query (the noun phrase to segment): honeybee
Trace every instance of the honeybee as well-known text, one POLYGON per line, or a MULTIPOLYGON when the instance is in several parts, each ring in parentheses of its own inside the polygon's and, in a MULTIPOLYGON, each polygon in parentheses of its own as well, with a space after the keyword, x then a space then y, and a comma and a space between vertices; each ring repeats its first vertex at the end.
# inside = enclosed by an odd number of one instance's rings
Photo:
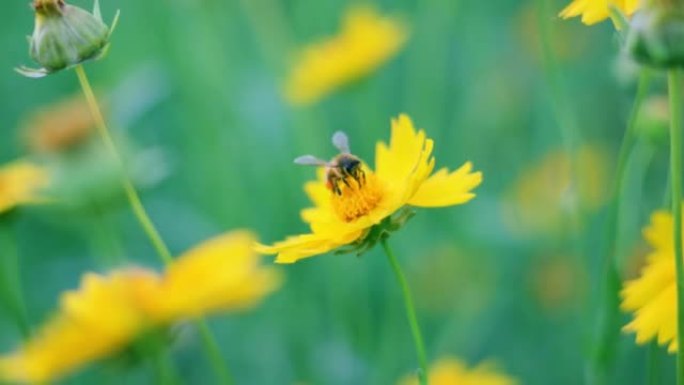
POLYGON ((338 195, 342 194, 340 187, 340 182, 351 188, 348 178, 354 179, 361 187, 365 182, 365 174, 362 168, 362 162, 359 158, 352 154, 350 150, 348 137, 344 132, 338 131, 332 137, 332 144, 341 152, 328 162, 311 155, 300 156, 294 160, 295 163, 301 165, 325 167, 327 184, 328 188, 338 195))

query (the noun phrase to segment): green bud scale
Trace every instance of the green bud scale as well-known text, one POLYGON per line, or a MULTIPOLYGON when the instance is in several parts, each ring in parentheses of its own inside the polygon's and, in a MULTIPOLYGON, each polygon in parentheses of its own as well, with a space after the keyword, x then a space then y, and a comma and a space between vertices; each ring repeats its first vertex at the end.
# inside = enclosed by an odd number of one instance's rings
POLYGON ((674 7, 655 7, 636 14, 632 21, 627 41, 627 47, 632 56, 640 63, 656 67, 667 68, 684 66, 684 11, 674 7))
POLYGON ((95 11, 91 13, 77 7, 67 4, 62 0, 35 0, 33 6, 35 13, 35 26, 33 34, 29 39, 30 43, 30 57, 41 65, 41 69, 18 68, 17 71, 28 77, 41 77, 76 65, 88 60, 100 58, 107 50, 112 30, 101 19, 98 2, 95 2, 95 11))

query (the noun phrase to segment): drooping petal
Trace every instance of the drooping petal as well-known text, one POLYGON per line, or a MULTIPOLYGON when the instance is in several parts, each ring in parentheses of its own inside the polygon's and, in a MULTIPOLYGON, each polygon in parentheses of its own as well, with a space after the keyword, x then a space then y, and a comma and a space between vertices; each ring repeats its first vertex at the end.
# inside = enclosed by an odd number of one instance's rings
POLYGON ((417 192, 412 196, 408 202, 410 205, 422 207, 441 207, 465 203, 476 196, 471 191, 480 184, 482 180, 482 176, 481 172, 472 172, 472 164, 469 161, 451 174, 445 167, 431 176, 421 184, 417 192))
POLYGON ((265 254, 277 254, 275 263, 287 264, 294 263, 302 259, 326 253, 337 248, 351 243, 360 238, 364 233, 363 229, 334 238, 329 235, 313 233, 288 237, 283 241, 277 242, 271 246, 257 244, 255 248, 257 252, 265 254))

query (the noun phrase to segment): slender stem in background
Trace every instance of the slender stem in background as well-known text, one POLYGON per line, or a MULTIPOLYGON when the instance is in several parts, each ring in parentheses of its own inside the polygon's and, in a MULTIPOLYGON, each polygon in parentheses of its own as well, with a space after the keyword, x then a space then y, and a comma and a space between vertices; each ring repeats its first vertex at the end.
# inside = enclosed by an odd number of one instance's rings
POLYGON ((228 385, 233 383, 232 378, 222 357, 219 347, 210 330, 205 320, 200 318, 196 320, 195 324, 198 329, 201 338, 209 356, 212 367, 219 379, 221 384, 228 385))
MULTIPOLYGON (((569 99, 563 84, 562 72, 553 48, 553 37, 551 21, 555 17, 549 10, 548 0, 537 0, 537 24, 540 38, 543 68, 545 73, 551 98, 551 102, 557 123, 560 129, 562 143, 569 160, 570 185, 574 192, 578 194, 580 181, 577 152, 578 146, 581 142, 580 132, 575 121, 574 114, 570 107, 569 99)), ((580 201, 575 198, 571 212, 573 224, 572 230, 576 243, 579 237, 578 232, 582 224, 582 216, 581 207, 576 203, 580 201)))
POLYGON ((668 82, 670 105, 671 123, 671 155, 670 159, 671 165, 672 213, 674 221, 674 252, 676 272, 677 302, 677 342, 679 347, 677 353, 677 385, 684 385, 684 265, 682 243, 682 169, 682 120, 683 116, 682 95, 682 69, 675 68, 668 71, 668 82))
POLYGON ((115 159, 121 168, 123 189, 134 213, 140 224, 163 262, 167 264, 173 261, 172 255, 160 235, 146 211, 133 184, 126 174, 123 161, 116 147, 108 129, 96 98, 84 69, 82 65, 78 65, 75 69, 81 86, 94 119, 100 136, 110 153, 115 159))
POLYGON ((389 261, 402 292, 405 304, 408 321, 410 326, 417 355, 420 367, 418 375, 421 385, 428 385, 428 377, 427 358, 423 340, 413 303, 412 296, 406 280, 397 259, 389 245, 387 239, 383 239, 381 243, 389 261))
MULTIPOLYGON (((119 165, 122 179, 123 188, 135 215, 162 261, 167 265, 173 262, 172 255, 146 211, 133 184, 126 174, 123 161, 111 136, 85 71, 82 65, 78 65, 75 69, 81 86, 101 137, 106 146, 119 165)), ((218 345, 210 330, 201 318, 195 322, 202 335, 202 343, 206 353, 211 360, 213 369, 221 384, 226 385, 231 383, 226 366, 217 348, 218 345)))
POLYGON ((660 351, 660 347, 656 341, 649 344, 647 353, 648 357, 647 376, 647 385, 657 385, 660 383, 659 376, 660 372, 659 357, 660 351))
POLYGON ((8 225, 4 223, 0 223, 0 272, 2 280, 0 282, 0 290, 2 290, 15 322, 24 340, 30 336, 30 328, 25 304, 20 276, 19 255, 8 225))
POLYGON ((614 180, 611 188, 606 227, 606 241, 608 242, 603 259, 600 284, 603 286, 600 311, 596 324, 596 337, 598 343, 595 349, 593 358, 592 377, 595 382, 602 383, 606 381, 607 372, 612 364, 619 335, 619 298, 618 294, 621 286, 621 279, 618 268, 616 256, 618 248, 618 231, 622 192, 626 178, 628 161, 637 141, 636 123, 651 80, 651 74, 647 69, 643 69, 640 74, 635 99, 628 119, 626 128, 619 151, 614 180))

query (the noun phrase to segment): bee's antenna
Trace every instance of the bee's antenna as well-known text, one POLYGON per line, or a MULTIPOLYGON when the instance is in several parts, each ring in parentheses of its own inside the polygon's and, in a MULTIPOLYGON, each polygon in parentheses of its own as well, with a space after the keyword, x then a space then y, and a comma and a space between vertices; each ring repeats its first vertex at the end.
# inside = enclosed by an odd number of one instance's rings
POLYGON ((315 157, 316 156, 308 155, 297 157, 294 161, 295 164, 309 166, 327 166, 328 162, 325 161, 315 157))
POLYGON ((342 153, 349 154, 351 153, 349 143, 348 137, 345 133, 341 131, 336 131, 332 137, 332 142, 335 147, 342 153))

